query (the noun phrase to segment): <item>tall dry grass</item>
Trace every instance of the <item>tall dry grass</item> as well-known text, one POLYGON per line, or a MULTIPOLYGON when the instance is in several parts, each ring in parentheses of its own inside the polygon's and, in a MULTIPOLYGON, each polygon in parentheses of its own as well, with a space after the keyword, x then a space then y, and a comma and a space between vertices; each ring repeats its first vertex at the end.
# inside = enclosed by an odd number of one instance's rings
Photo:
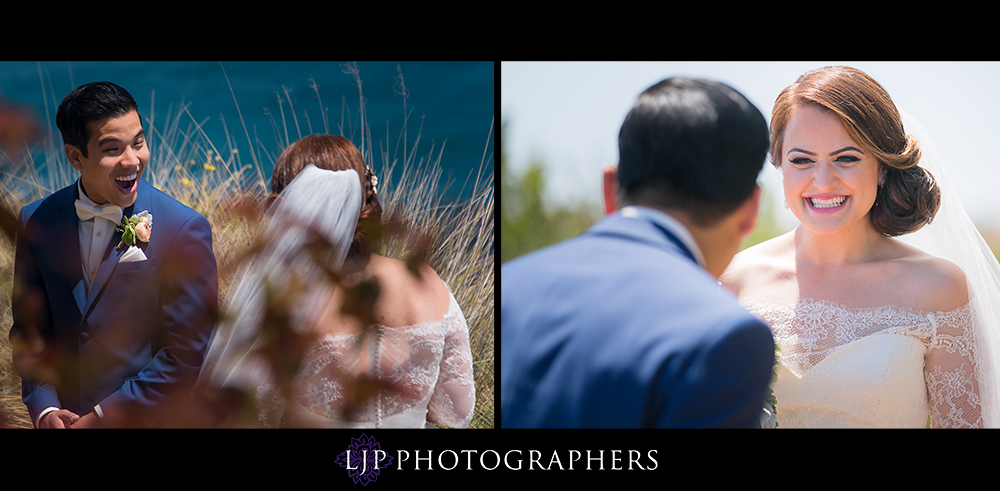
MULTIPOLYGON (((401 260, 418 253, 452 289, 469 323, 477 401, 470 428, 493 428, 494 347, 493 178, 485 170, 493 155, 484 153, 479 169, 463 185, 465 199, 446 203, 440 181, 442 148, 419 149, 419 130, 410 138, 405 84, 401 72, 397 76, 397 88, 403 97, 404 118, 397 136, 377 141, 378 151, 367 124, 360 75, 352 63, 343 70, 357 82, 358 103, 353 110, 343 96, 340 122, 331 124, 317 84, 312 83, 320 108, 316 132, 339 134, 355 141, 379 178, 379 197, 386 216, 401 216, 410 226, 407 233, 385 240, 378 253, 401 260)), ((205 216, 212 225, 214 250, 219 266, 220 306, 226 308, 229 288, 240 261, 252 243, 268 186, 265 168, 270 168, 290 141, 315 131, 307 111, 305 124, 284 115, 283 103, 292 108, 292 100, 278 91, 281 121, 273 120, 280 148, 268 148, 245 131, 246 141, 231 137, 225 142, 211 142, 202 129, 205 121, 197 121, 190 112, 191 103, 170 107, 162 119, 152 106, 143 117, 152 158, 144 177, 156 187, 205 216)), ((74 182, 79 174, 70 167, 62 151, 56 150, 51 134, 47 144, 17 163, 8 161, 0 183, 0 199, 6 210, 15 210, 74 182)), ((0 416, 10 428, 32 427, 20 397, 20 380, 12 366, 8 334, 12 321, 10 309, 14 248, 8 236, 0 237, 0 416)), ((492 128, 484 140, 492 139, 492 128)))

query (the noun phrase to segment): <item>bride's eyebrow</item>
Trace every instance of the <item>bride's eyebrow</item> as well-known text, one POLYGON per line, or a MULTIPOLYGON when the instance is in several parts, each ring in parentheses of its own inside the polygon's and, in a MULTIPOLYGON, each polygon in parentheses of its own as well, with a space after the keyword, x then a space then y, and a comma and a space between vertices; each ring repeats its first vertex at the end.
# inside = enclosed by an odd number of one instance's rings
POLYGON ((813 156, 818 155, 814 152, 809 151, 796 147, 795 148, 791 148, 786 154, 786 155, 794 152, 806 153, 805 154, 813 156))
POLYGON ((859 153, 864 154, 865 153, 861 150, 855 147, 851 146, 848 146, 843 148, 836 151, 830 153, 831 156, 844 152, 849 151, 855 151, 859 153))
MULTIPOLYGON (((862 150, 852 146, 848 146, 830 153, 831 156, 847 151, 855 151, 864 154, 862 150)), ((809 155, 813 156, 817 155, 816 153, 802 149, 798 147, 794 147, 787 152, 786 155, 795 152, 800 152, 809 155)))

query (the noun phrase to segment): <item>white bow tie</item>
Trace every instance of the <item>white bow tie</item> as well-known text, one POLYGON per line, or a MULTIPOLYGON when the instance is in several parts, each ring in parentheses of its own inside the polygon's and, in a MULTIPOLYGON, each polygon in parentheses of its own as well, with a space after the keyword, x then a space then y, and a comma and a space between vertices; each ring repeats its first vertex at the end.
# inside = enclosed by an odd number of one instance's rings
POLYGON ((109 204, 101 206, 92 206, 85 203, 78 199, 75 204, 78 216, 81 221, 86 221, 98 216, 106 219, 117 225, 120 223, 123 215, 123 209, 118 206, 109 204))

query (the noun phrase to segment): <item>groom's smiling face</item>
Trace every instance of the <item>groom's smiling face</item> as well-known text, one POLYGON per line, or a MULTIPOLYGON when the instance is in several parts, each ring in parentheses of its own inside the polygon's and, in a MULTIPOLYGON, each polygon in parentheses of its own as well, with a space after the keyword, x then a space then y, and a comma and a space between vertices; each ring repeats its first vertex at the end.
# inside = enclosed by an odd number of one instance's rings
POLYGON ((87 144, 86 154, 72 145, 66 145, 66 154, 72 166, 80 171, 84 189, 88 197, 98 204, 112 203, 123 208, 133 205, 137 195, 138 181, 149 160, 149 151, 139 116, 136 111, 131 111, 127 115, 89 123, 90 134, 87 144))

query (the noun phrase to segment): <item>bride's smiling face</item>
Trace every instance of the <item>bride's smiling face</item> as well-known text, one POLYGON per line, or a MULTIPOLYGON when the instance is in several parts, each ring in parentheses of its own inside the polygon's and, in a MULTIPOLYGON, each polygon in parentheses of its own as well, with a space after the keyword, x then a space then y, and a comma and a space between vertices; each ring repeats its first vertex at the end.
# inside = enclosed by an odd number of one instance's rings
POLYGON ((815 233, 824 234, 839 233, 857 227, 871 226, 867 214, 874 204, 879 183, 882 177, 877 159, 861 145, 853 140, 838 115, 814 105, 805 105, 794 108, 785 130, 780 158, 786 203, 804 227, 815 233))

